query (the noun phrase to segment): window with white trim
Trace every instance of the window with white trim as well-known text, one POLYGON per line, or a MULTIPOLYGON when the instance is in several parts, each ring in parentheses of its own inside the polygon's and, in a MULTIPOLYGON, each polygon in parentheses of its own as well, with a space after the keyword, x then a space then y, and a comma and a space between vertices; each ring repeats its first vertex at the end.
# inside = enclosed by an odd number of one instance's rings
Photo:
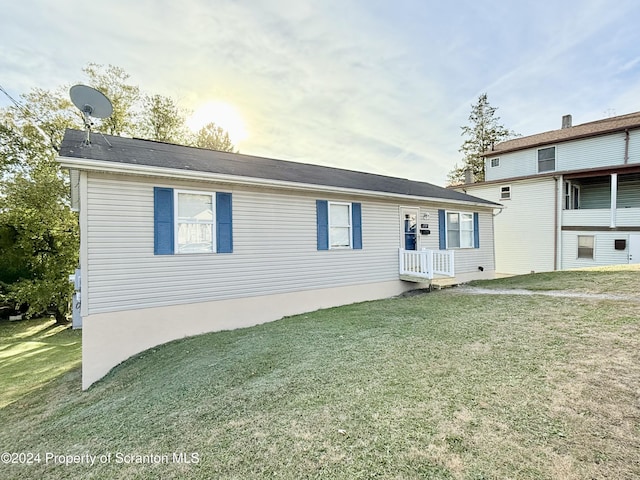
POLYGON ((456 212, 447 212, 447 248, 474 248, 474 222, 472 213, 456 212))
POLYGON ((500 158, 492 158, 490 161, 490 165, 492 168, 495 167, 499 167, 500 165, 500 158))
POLYGON ((542 172, 551 171, 555 170, 556 147, 548 147, 546 148, 542 148, 537 150, 538 167, 538 172, 542 172))
POLYGON ((510 186, 502 186, 500 189, 500 199, 502 200, 511 199, 511 191, 510 186))
POLYGON ((210 253, 215 252, 215 220, 214 216, 215 208, 215 194, 209 193, 186 191, 175 191, 175 237, 176 253, 210 253))
POLYGON ((345 203, 329 202, 328 206, 329 212, 329 246, 331 249, 336 248, 351 248, 351 244, 352 234, 351 230, 352 226, 351 215, 351 203, 345 203))
POLYGON ((582 259, 594 259, 594 245, 595 241, 594 236, 590 236, 578 235, 578 243, 577 258, 582 259))

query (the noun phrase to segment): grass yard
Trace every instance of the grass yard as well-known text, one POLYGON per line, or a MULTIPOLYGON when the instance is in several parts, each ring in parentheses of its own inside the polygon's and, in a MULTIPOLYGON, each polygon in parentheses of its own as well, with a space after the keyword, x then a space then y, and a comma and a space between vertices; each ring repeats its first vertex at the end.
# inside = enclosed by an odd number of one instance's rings
POLYGON ((71 330, 64 326, 55 325, 55 320, 36 319, 14 322, 0 321, 0 409, 59 377, 63 373, 79 368, 81 361, 81 332, 71 330))
MULTIPOLYGON (((307 478, 480 479, 535 479, 640 478, 640 302, 581 298, 560 299, 546 296, 474 295, 451 289, 422 295, 364 303, 310 313, 251 328, 184 339, 147 351, 120 366, 86 392, 81 393, 76 332, 62 331, 42 338, 17 331, 9 332, 0 324, 0 353, 24 349, 25 358, 15 355, 1 357, 0 451, 40 454, 30 465, 0 464, 0 478, 193 479, 307 478), (33 341, 67 346, 67 353, 54 349, 46 361, 54 379, 31 371, 30 350, 19 345, 22 334, 33 341), (55 455, 87 455, 96 455, 96 464, 63 465, 55 455), (15 384, 21 373, 38 379, 38 387, 15 384)), ((483 288, 526 288, 638 294, 640 269, 617 272, 559 272, 480 283, 483 288)))

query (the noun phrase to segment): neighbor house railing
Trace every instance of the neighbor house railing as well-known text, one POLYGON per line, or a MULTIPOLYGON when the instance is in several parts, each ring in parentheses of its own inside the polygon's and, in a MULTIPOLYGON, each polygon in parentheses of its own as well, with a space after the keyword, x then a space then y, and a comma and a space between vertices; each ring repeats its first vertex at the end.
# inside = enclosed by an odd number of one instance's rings
POLYGON ((433 279, 435 275, 441 275, 454 277, 454 250, 409 250, 399 249, 399 259, 400 275, 406 275, 428 279, 433 279))

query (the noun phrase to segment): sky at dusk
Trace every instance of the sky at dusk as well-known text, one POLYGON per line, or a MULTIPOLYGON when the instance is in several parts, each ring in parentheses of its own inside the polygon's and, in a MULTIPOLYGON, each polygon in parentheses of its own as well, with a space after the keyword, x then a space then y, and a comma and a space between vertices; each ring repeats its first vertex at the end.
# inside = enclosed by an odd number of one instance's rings
MULTIPOLYGON (((25 0, 4 2, 0 22, 0 85, 16 98, 34 88, 50 89, 87 81, 81 69, 91 62, 122 67, 145 93, 173 96, 181 106, 196 111, 209 104, 204 116, 230 130, 241 153, 352 169, 445 184, 447 174, 460 159, 461 126, 466 125, 472 104, 485 92, 504 126, 525 136, 560 128, 562 115, 573 114, 573 125, 640 110, 640 2, 633 0, 532 1, 328 0, 233 0, 129 1, 25 0)), ((9 105, 8 99, 0 93, 0 107, 9 105)))

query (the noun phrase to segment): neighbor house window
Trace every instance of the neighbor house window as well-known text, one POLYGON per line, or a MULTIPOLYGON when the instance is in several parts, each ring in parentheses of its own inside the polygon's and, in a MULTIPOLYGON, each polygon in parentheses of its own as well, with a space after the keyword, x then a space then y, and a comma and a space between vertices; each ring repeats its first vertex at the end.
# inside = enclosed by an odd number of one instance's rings
POLYGON ((510 186, 504 186, 500 188, 500 199, 503 200, 510 199, 511 197, 511 193, 510 186))
POLYGON ((499 167, 500 165, 500 158, 492 158, 490 161, 491 168, 492 167, 499 167))
POLYGON ((594 236, 578 236, 578 258, 587 259, 594 259, 594 236))
POLYGON ((552 171, 555 170, 555 147, 548 147, 546 148, 538 149, 537 153, 538 157, 538 172, 552 171))
POLYGON ((214 224, 215 195, 208 193, 197 193, 176 191, 176 253, 210 253, 214 252, 214 224))
POLYGON ((351 247, 351 240, 352 236, 351 231, 351 204, 347 203, 337 203, 329 202, 329 232, 330 248, 347 248, 351 247))
POLYGON ((471 213, 447 212, 447 248, 474 248, 474 221, 473 214, 471 213))

